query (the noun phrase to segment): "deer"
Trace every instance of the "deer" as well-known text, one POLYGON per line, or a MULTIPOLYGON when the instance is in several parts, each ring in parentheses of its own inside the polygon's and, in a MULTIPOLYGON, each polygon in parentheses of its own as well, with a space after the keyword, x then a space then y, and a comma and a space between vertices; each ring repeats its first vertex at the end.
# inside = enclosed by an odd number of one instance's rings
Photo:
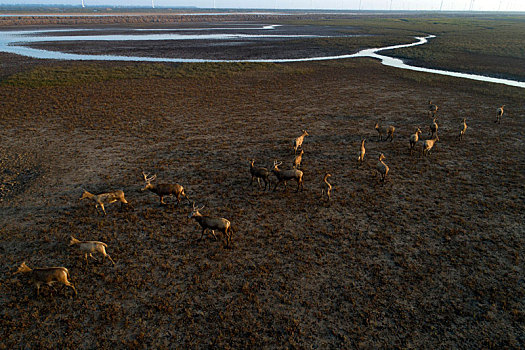
POLYGON ((432 101, 429 101, 428 110, 432 117, 435 117, 435 115, 437 112, 439 108, 438 106, 432 103, 432 101))
POLYGON ((461 141, 467 129, 466 118, 464 118, 462 124, 461 123, 461 128, 460 132, 459 137, 458 137, 460 141, 461 141))
POLYGON ((187 199, 188 203, 192 203, 188 197, 185 193, 183 186, 176 184, 152 184, 151 182, 157 178, 157 175, 149 176, 150 175, 143 172, 142 173, 145 183, 144 187, 140 190, 143 191, 148 190, 158 195, 160 199, 160 204, 165 206, 164 196, 175 195, 177 199, 177 207, 181 201, 181 196, 187 199))
POLYGON ((68 278, 70 278, 68 269, 64 267, 52 267, 36 268, 32 269, 27 266, 24 261, 13 275, 20 273, 29 275, 31 281, 33 282, 37 289, 36 293, 38 298, 40 292, 40 288, 43 284, 47 285, 51 287, 55 283, 61 283, 72 289, 77 296, 77 291, 73 284, 68 281, 68 278))
POLYGON ((124 204, 129 204, 127 200, 125 199, 123 190, 119 190, 111 192, 103 193, 96 195, 84 190, 83 194, 80 199, 81 200, 86 198, 90 199, 95 202, 95 207, 96 209, 100 206, 104 214, 107 215, 104 205, 113 203, 118 201, 121 202, 121 211, 124 204))
POLYGON ((296 154, 299 147, 303 148, 302 147, 302 144, 305 136, 309 136, 309 135, 306 130, 302 130, 302 135, 296 138, 293 142, 294 155, 295 154, 296 154))
POLYGON ((422 132, 420 128, 418 127, 416 130, 416 132, 414 134, 410 135, 409 144, 410 142, 410 153, 412 154, 413 151, 417 143, 422 132))
POLYGON ((497 109, 497 118, 495 122, 499 124, 501 123, 501 117, 503 116, 504 110, 505 105, 502 105, 501 107, 497 109))
POLYGON ((214 217, 203 215, 199 212, 204 208, 204 206, 197 208, 193 202, 192 212, 188 216, 188 218, 194 218, 199 224, 202 228, 202 232, 201 236, 198 241, 202 240, 207 229, 211 230, 212 235, 216 241, 217 239, 214 231, 217 230, 223 233, 225 237, 226 243, 226 247, 230 247, 233 229, 229 220, 222 218, 214 217))
POLYGON ((380 142, 383 138, 384 133, 385 135, 386 130, 385 128, 380 126, 378 122, 376 122, 374 127, 378 133, 378 137, 380 142))
POLYGON ((380 181, 383 182, 384 182, 389 171, 389 167, 382 161, 386 158, 383 153, 380 153, 379 158, 379 162, 377 163, 376 168, 380 176, 380 181))
POLYGON ((270 173, 266 168, 262 167, 255 167, 254 164, 255 160, 254 159, 250 160, 250 170, 251 176, 250 187, 252 184, 254 179, 256 179, 260 189, 261 184, 260 183, 261 178, 264 182, 264 189, 265 191, 268 185, 268 189, 270 189, 271 183, 269 178, 270 174, 270 173))
POLYGON ((281 170, 277 167, 283 163, 281 162, 278 163, 276 159, 274 162, 274 167, 271 172, 277 177, 278 181, 275 185, 273 191, 275 191, 278 186, 281 182, 284 182, 284 186, 286 191, 286 185, 288 180, 293 180, 297 181, 297 188, 296 192, 298 192, 300 188, 303 190, 303 171, 296 169, 285 170, 281 170))
POLYGON ((88 264, 88 256, 96 260, 92 254, 97 252, 101 254, 104 260, 107 256, 111 262, 115 265, 115 263, 109 254, 106 253, 107 244, 97 241, 81 241, 72 236, 70 238, 69 246, 77 245, 80 251, 84 253, 86 264, 88 264))
POLYGON ((429 127, 429 136, 430 134, 432 139, 435 135, 437 135, 439 125, 438 127, 438 125, 436 121, 437 118, 434 118, 432 123, 429 127))
POLYGON ((302 160, 302 157, 304 153, 304 150, 301 149, 300 153, 297 155, 296 155, 292 164, 292 168, 298 169, 301 164, 302 160))
POLYGON ((360 162, 360 163, 364 161, 364 157, 366 152, 365 145, 365 143, 366 139, 362 139, 361 143, 359 156, 358 158, 358 162, 360 162))
POLYGON ((428 156, 429 155, 431 150, 434 146, 437 141, 439 141, 439 138, 437 134, 431 139, 427 140, 424 141, 423 145, 423 149, 422 151, 424 156, 428 156))
POLYGON ((327 173, 324 176, 323 182, 321 185, 321 199, 323 198, 326 193, 327 198, 327 202, 330 201, 331 193, 332 189, 332 185, 328 182, 328 177, 331 177, 331 174, 327 173))

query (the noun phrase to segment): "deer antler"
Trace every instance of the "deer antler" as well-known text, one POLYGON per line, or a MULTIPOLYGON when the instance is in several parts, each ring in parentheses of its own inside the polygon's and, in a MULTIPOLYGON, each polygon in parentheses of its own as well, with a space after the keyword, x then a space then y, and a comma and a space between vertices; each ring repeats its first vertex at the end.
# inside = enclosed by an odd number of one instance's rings
POLYGON ((156 179, 157 175, 156 174, 152 176, 148 177, 150 175, 143 172, 142 173, 142 174, 144 178, 145 182, 150 182, 156 179))

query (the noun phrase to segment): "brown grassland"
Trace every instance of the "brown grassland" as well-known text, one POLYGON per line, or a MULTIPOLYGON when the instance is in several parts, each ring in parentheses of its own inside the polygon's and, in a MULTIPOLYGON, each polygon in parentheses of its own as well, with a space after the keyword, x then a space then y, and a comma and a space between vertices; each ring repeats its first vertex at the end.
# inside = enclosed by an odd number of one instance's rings
POLYGON ((173 64, 41 61, 0 52, 0 348, 514 348, 525 348, 524 214, 525 210, 525 109, 523 89, 387 68, 370 59, 281 64, 173 64), (232 249, 225 249, 222 242, 208 238, 199 242, 200 228, 188 215, 192 207, 167 198, 168 205, 160 206, 156 195, 142 191, 142 171, 158 174, 158 182, 177 182, 184 186, 189 197, 204 207, 202 213, 229 218, 235 230, 232 249), (294 185, 265 192, 249 185, 249 158, 267 167, 277 158, 286 169, 293 161, 292 140, 306 128, 303 159, 305 190, 296 194, 294 185), (67 266, 79 296, 57 286, 58 292, 46 287, 39 298, 25 276, 12 274, 24 260, 30 267, 67 266), (438 104, 439 141, 429 158, 409 153, 408 138, 419 125, 426 139, 431 119, 426 112, 429 99, 438 104), (82 256, 67 246, 71 234, 80 239, 105 241, 116 265, 93 261, 86 267, 82 256), (116 204, 106 206, 107 216, 100 215, 91 202, 79 201, 83 189, 96 193, 122 189, 131 205, 120 210, 116 204), (374 122, 397 126, 394 142, 378 142, 374 122), (319 201, 321 180, 328 171, 334 188, 331 203, 319 201), (379 152, 384 153, 391 172, 383 185, 374 170, 379 152), (356 164, 361 138, 367 137, 365 164, 356 164), (501 125, 495 124, 496 108, 505 103, 507 109, 501 125), (463 117, 469 126, 463 141, 457 139, 463 117))

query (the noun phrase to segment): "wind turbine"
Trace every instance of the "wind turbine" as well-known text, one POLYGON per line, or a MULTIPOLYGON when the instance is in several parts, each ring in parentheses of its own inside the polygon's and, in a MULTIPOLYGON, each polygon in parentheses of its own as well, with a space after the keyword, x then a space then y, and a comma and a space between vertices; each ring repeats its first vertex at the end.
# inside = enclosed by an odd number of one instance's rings
POLYGON ((85 8, 84 0, 81 0, 81 4, 82 8, 85 8))
POLYGON ((442 10, 443 4, 443 0, 441 0, 440 9, 441 12, 442 10))
POLYGON ((392 8, 392 4, 393 0, 390 0, 390 9, 389 9, 391 12, 392 8))
POLYGON ((470 4, 469 11, 473 11, 474 1, 476 0, 471 0, 470 4))
POLYGON ((360 0, 359 3, 359 10, 361 10, 361 8, 362 0, 360 0))
POLYGON ((155 0, 151 0, 151 4, 152 8, 155 8, 154 1, 155 0))

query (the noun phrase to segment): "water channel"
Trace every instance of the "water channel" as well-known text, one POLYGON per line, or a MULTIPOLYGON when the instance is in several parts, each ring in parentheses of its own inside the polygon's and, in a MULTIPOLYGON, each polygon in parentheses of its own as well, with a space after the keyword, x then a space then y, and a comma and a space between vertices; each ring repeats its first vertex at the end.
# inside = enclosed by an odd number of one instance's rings
MULTIPOLYGON (((141 57, 135 56, 78 54, 32 48, 28 44, 40 42, 93 41, 137 41, 166 40, 240 40, 311 38, 318 38, 324 36, 310 35, 267 34, 280 26, 276 25, 267 25, 269 26, 217 28, 200 28, 182 29, 186 32, 195 30, 196 34, 180 34, 174 33, 148 34, 146 30, 134 30, 132 34, 109 34, 97 35, 95 29, 80 29, 16 31, 0 31, 0 51, 40 59, 73 60, 106 61, 166 62, 260 62, 283 63, 346 59, 367 57, 380 60, 384 65, 402 69, 461 78, 525 88, 525 82, 516 80, 497 78, 487 76, 421 67, 410 65, 399 59, 379 54, 379 52, 426 44, 431 39, 436 36, 417 37, 414 43, 362 50, 354 54, 298 58, 268 59, 238 59, 234 60, 224 59, 195 59, 156 57, 141 57), (202 31, 212 31, 242 30, 267 31, 263 33, 246 34, 226 33, 214 34, 197 32, 202 31), (81 32, 95 33, 92 35, 56 35, 62 32, 68 33, 81 32)), ((153 29, 153 31, 160 32, 164 31, 177 32, 177 29, 153 29)))

